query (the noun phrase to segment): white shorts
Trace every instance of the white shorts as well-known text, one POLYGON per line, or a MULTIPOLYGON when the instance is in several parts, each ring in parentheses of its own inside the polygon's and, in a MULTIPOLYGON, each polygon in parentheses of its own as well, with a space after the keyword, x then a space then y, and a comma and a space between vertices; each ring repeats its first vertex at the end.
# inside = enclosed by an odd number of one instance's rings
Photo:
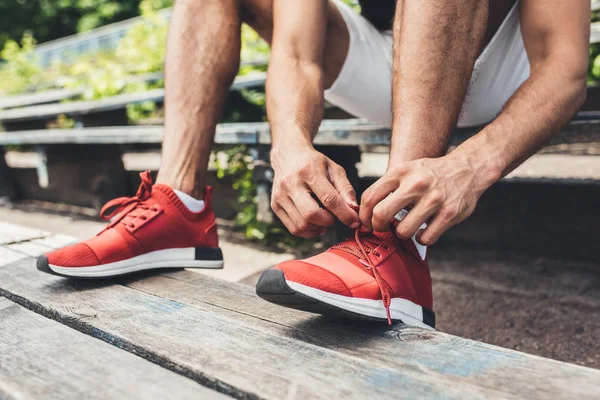
MULTIPOLYGON (((334 0, 346 23, 350 38, 348 54, 339 75, 330 88, 325 91, 325 98, 331 103, 358 117, 365 118, 377 124, 391 127, 392 31, 378 31, 372 24, 341 1, 334 0)), ((520 23, 519 2, 517 1, 496 33, 477 60, 457 126, 464 127, 483 125, 490 122, 497 116, 506 102, 529 76, 530 69, 521 34, 520 23)))

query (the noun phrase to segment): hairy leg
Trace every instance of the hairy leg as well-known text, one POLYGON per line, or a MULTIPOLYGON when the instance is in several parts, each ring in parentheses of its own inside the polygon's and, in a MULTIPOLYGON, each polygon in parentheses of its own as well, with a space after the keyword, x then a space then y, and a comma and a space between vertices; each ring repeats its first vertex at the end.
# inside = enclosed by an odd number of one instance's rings
MULTIPOLYGON (((272 0, 178 0, 175 4, 169 30, 165 74, 166 89, 165 106, 165 134, 163 145, 161 167, 156 181, 202 199, 206 172, 216 128, 228 90, 239 68, 240 48, 240 29, 242 21, 246 22, 270 43, 272 31, 272 0)), ((328 36, 324 66, 327 86, 331 85, 341 69, 348 49, 349 37, 343 20, 336 7, 330 2, 330 16, 328 20, 328 36)))
MULTIPOLYGON (((457 121, 466 93, 475 62, 485 43, 491 38, 492 30, 487 30, 489 11, 507 12, 508 1, 500 1, 503 5, 490 8, 487 0, 438 0, 423 2, 412 0, 405 0, 398 3, 394 26, 393 103, 393 135, 390 164, 423 158, 440 156, 446 153, 448 140, 457 121)), ((489 21, 492 29, 497 29, 502 18, 498 18, 498 12, 489 21)))
POLYGON ((170 23, 166 56, 165 77, 165 134, 163 145, 161 166, 157 181, 187 193, 197 198, 202 198, 205 176, 216 126, 229 88, 239 69, 240 45, 240 23, 238 0, 177 0, 175 4, 170 23))
MULTIPOLYGON (((360 215, 363 225, 376 230, 389 230, 389 220, 403 208, 412 207, 409 213, 394 229, 400 237, 408 238, 416 234, 424 222, 430 221, 429 227, 417 237, 424 244, 433 244, 446 229, 470 216, 479 197, 495 177, 482 168, 474 167, 469 158, 456 156, 456 152, 442 158, 447 150, 448 141, 459 117, 477 57, 490 35, 485 33, 489 24, 497 29, 499 18, 489 18, 491 0, 432 0, 425 2, 414 0, 404 0, 397 6, 394 25, 393 72, 392 94, 393 100, 392 143, 388 168, 385 175, 363 194, 360 215)), ((509 0, 494 0, 507 5, 509 0)))

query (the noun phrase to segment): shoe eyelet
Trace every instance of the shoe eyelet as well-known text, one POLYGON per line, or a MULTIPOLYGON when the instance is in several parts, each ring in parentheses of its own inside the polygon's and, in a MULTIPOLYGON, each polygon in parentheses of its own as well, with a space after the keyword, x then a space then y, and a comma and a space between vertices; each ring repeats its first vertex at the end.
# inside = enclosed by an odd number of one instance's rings
POLYGON ((135 229, 135 225, 134 224, 130 224, 129 227, 133 229, 134 227, 135 229))

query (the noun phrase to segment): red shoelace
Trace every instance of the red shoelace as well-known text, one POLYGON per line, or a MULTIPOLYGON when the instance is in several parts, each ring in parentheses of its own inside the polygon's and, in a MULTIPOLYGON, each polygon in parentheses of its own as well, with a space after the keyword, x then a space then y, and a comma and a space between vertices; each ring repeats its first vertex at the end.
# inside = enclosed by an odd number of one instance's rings
POLYGON ((113 221, 107 228, 109 228, 120 222, 128 226, 133 227, 130 221, 138 217, 144 218, 143 215, 134 212, 135 209, 148 210, 153 208, 143 203, 151 196, 153 183, 149 170, 140 173, 141 183, 135 196, 131 197, 122 197, 111 200, 102 207, 100 214, 102 219, 109 220, 121 212, 121 217, 113 221))
MULTIPOLYGON (((337 249, 353 255, 359 259, 366 269, 375 279, 379 287, 382 297, 383 304, 385 308, 387 316, 388 324, 392 325, 390 309, 392 294, 393 292, 390 286, 380 274, 371 255, 375 257, 380 257, 381 255, 375 248, 382 246, 387 249, 390 244, 389 241, 395 235, 386 233, 384 238, 380 238, 362 227, 355 230, 354 237, 333 246, 329 249, 337 249)), ((351 206, 354 210, 358 212, 358 207, 351 206)))

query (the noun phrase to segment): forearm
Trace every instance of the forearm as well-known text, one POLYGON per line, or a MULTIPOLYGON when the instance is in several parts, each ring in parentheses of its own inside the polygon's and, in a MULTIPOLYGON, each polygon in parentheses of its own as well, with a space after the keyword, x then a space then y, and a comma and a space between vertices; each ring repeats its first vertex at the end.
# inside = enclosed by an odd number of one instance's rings
POLYGON ((427 1, 404 0, 397 9, 394 27, 393 124, 390 164, 424 158, 438 157, 446 153, 448 140, 455 126, 466 92, 477 56, 482 44, 486 26, 488 10, 488 2, 471 0, 427 1))
POLYGON ((286 148, 294 148, 298 146, 312 146, 312 140, 317 131, 323 116, 324 97, 323 92, 323 71, 321 66, 313 61, 300 60, 284 53, 283 55, 273 55, 269 67, 267 85, 267 111, 271 129, 273 152, 286 148))
POLYGON ((582 68, 569 68, 561 57, 550 57, 532 72, 531 76, 512 97, 497 118, 483 130, 457 148, 452 154, 469 159, 476 169, 487 176, 487 183, 491 184, 507 174, 536 152, 556 134, 578 110, 585 100, 586 86, 586 71, 582 68))

